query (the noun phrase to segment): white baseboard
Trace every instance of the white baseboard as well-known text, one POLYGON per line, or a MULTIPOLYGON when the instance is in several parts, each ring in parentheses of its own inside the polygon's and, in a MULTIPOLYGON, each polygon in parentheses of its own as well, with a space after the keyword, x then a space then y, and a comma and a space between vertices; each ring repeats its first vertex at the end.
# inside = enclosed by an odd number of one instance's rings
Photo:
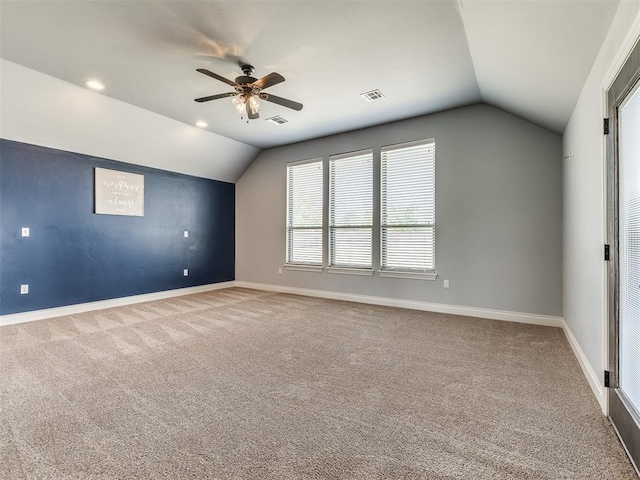
POLYGON ((608 408, 607 393, 598 374, 594 370, 588 361, 577 340, 564 320, 563 321, 563 329, 568 342, 571 347, 573 352, 576 357, 585 376, 604 414, 608 416, 608 408))
POLYGON ((86 303, 39 310, 0 316, 0 326, 8 325, 86 312, 151 301, 227 288, 231 287, 235 285, 235 281, 231 281, 163 291, 86 303))
POLYGON ((303 288, 241 281, 236 281, 234 286, 239 287, 276 292, 347 301, 377 305, 410 309, 483 318, 489 319, 524 323, 562 328, 564 320, 560 317, 495 310, 433 303, 384 297, 373 296, 303 288))

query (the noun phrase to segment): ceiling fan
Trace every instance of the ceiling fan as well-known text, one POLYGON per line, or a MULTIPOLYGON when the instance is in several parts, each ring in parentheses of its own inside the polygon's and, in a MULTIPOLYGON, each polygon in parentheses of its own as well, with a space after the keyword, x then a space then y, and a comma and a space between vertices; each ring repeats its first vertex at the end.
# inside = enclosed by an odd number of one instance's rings
POLYGON ((246 114, 249 119, 255 119, 259 118, 260 99, 299 111, 303 109, 303 105, 297 102, 270 94, 264 93, 263 90, 270 87, 285 81, 284 77, 277 73, 271 73, 259 79, 252 77, 254 71, 254 67, 250 65, 241 63, 240 66, 244 75, 237 77, 234 82, 206 69, 197 69, 198 72, 225 83, 233 87, 236 91, 226 93, 203 97, 194 100, 200 103, 223 98, 233 97, 232 100, 238 112, 242 115, 246 114))

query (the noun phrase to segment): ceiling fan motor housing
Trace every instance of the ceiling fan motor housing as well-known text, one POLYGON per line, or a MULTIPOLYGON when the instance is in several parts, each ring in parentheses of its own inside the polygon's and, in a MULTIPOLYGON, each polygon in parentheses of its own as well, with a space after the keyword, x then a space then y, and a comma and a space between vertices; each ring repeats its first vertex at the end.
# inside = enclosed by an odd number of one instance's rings
POLYGON ((235 78, 235 82, 240 85, 253 83, 258 80, 257 79, 253 77, 249 76, 240 76, 235 78))
POLYGON ((254 70, 254 66, 247 64, 239 64, 244 74, 243 76, 239 76, 235 79, 235 83, 239 84, 239 85, 243 86, 247 84, 252 84, 258 80, 252 76, 254 70))

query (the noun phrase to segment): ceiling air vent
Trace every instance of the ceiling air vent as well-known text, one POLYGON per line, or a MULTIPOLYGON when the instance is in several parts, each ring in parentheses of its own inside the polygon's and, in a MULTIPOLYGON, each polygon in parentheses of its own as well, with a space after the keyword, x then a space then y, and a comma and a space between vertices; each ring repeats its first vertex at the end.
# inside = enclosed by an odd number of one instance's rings
POLYGON ((370 102, 384 97, 384 95, 377 89, 371 91, 361 94, 361 95, 364 99, 370 102))
POLYGON ((265 119, 268 121, 275 124, 283 124, 289 122, 286 119, 278 115, 276 116, 265 119))

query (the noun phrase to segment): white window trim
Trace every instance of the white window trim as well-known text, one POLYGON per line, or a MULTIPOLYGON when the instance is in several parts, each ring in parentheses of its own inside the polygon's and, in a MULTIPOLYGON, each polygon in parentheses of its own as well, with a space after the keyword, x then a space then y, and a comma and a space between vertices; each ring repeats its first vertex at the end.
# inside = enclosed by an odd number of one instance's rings
POLYGON ((436 280, 438 275, 436 271, 430 272, 413 272, 406 270, 385 270, 381 269, 377 271, 380 277, 393 278, 397 278, 417 280, 428 280, 432 281, 436 280))
POLYGON ((332 154, 329 156, 329 160, 340 160, 346 158, 351 158, 351 157, 364 155, 369 153, 373 154, 373 148, 367 148, 365 149, 364 149, 353 151, 337 154, 332 154))
POLYGON ((285 167, 289 167, 302 165, 310 163, 319 162, 324 162, 324 157, 314 157, 316 158, 312 158, 303 160, 288 162, 285 167))
POLYGON ((345 274, 365 276, 372 276, 374 271, 373 268, 359 268, 355 267, 351 268, 347 267, 332 267, 330 266, 326 269, 328 273, 339 274, 345 274))
POLYGON ((404 148, 409 148, 425 144, 435 144, 435 137, 431 137, 429 138, 421 139, 407 142, 403 142, 386 145, 381 146, 380 149, 381 153, 386 150, 390 150, 404 148))
POLYGON ((306 264, 284 264, 284 268, 288 270, 295 271, 304 271, 319 272, 317 273, 323 272, 324 268, 322 265, 306 264))

